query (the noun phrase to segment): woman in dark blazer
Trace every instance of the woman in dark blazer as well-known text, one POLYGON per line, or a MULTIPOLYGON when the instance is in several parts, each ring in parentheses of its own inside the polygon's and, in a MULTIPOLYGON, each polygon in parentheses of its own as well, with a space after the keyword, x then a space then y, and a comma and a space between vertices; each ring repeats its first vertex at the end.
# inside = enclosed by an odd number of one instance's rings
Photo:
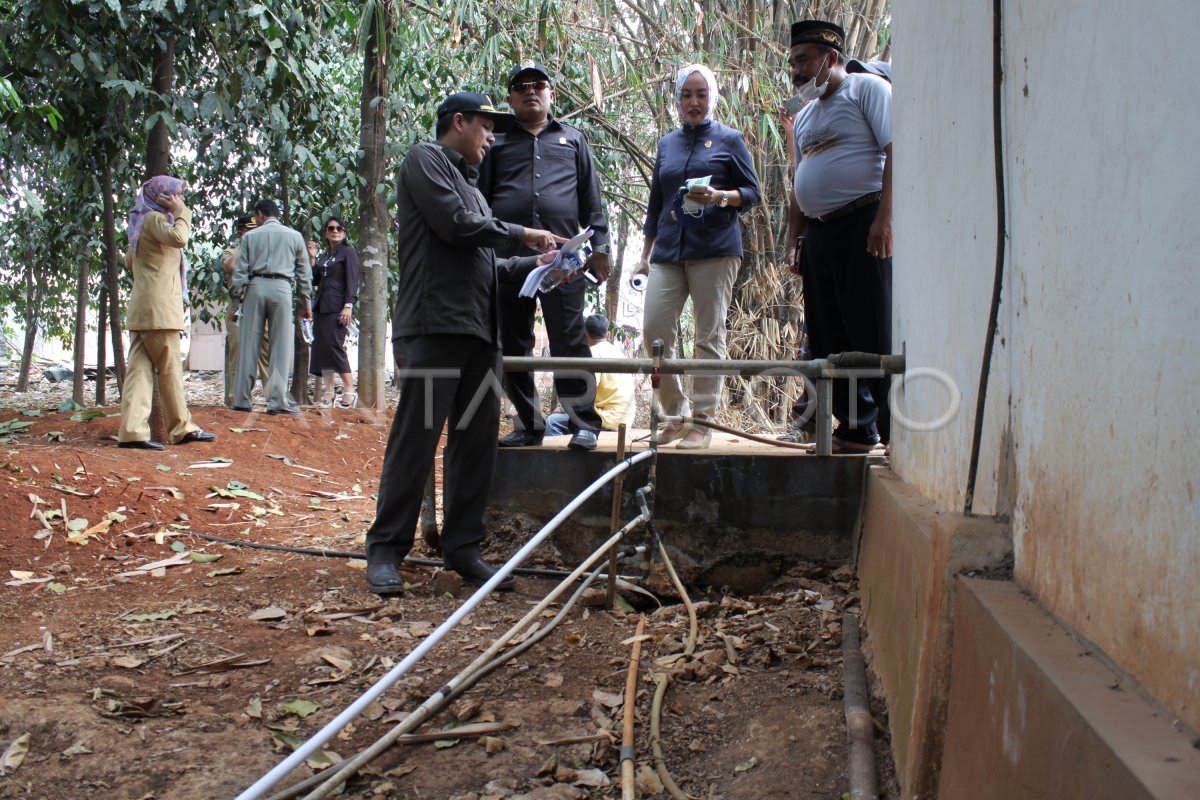
MULTIPOLYGON (((313 281, 316 291, 313 307, 313 341, 311 347, 310 374, 323 376, 323 396, 317 405, 324 407, 352 408, 356 402, 352 372, 345 348, 345 343, 360 283, 360 261, 356 249, 348 243, 345 223, 339 216, 330 216, 325 223, 323 233, 329 248, 315 257, 313 281), (341 398, 335 403, 333 373, 339 373, 343 386, 341 398)), ((310 242, 310 250, 317 246, 310 242)))
MULTIPOLYGON (((715 76, 705 65, 692 64, 679 71, 675 86, 675 98, 681 126, 659 140, 644 228, 644 250, 636 274, 648 275, 644 313, 643 337, 647 344, 661 338, 668 353, 673 350, 680 317, 689 296, 692 301, 695 327, 694 356, 709 359, 726 359, 726 319, 743 253, 740 216, 759 201, 760 191, 750 155, 741 133, 713 119, 719 96, 715 76), (688 187, 689 179, 710 178, 688 187)), ((690 416, 694 419, 714 421, 722 399, 723 378, 710 372, 693 375, 691 397, 685 395, 680 375, 663 375, 658 395, 664 415, 690 416)), ((660 434, 660 444, 679 438, 678 449, 704 449, 711 443, 711 429, 670 422, 660 434)))

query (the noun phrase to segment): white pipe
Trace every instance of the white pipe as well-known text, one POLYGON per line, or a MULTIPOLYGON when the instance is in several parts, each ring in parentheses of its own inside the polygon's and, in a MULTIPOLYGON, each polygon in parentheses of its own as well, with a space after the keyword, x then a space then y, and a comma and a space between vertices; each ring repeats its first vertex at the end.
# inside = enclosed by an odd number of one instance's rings
MULTIPOLYGON (((304 800, 318 800, 325 797, 352 776, 361 767, 378 756, 405 734, 413 731, 460 693, 460 689, 464 691, 484 676, 483 670, 498 662, 498 654, 588 569, 608 552, 611 547, 645 519, 645 515, 639 515, 610 537, 544 598, 478 657, 373 744, 353 757, 322 773, 323 779, 318 788, 305 796, 304 800)), ((522 648, 537 640, 538 636, 549 632, 557 622, 552 623, 510 650, 504 657, 513 657, 522 648)))
POLYGON ((353 703, 269 772, 238 796, 235 800, 256 800, 293 770, 352 721, 420 660, 455 627, 546 538, 582 504, 607 483, 634 464, 653 456, 654 450, 646 450, 621 461, 591 484, 553 518, 452 614, 414 650, 353 703))

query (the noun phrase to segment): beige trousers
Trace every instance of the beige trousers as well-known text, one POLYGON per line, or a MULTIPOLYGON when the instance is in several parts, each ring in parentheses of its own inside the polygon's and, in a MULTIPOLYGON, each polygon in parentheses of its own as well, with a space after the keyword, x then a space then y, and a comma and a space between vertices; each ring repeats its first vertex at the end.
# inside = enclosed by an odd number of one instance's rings
MULTIPOLYGON (((741 263, 741 257, 728 256, 716 258, 667 263, 651 263, 645 302, 643 332, 644 342, 648 355, 655 339, 662 339, 665 358, 675 357, 676 333, 680 316, 688 296, 692 298, 695 323, 694 353, 696 358, 722 359, 726 357, 726 317, 734 285, 741 263)), ((711 420, 721 403, 723 376, 713 373, 698 373, 692 377, 691 416, 711 420)), ((659 395, 663 413, 673 416, 689 414, 680 375, 662 375, 659 395)))
POLYGON ((118 442, 146 441, 151 439, 150 420, 154 374, 158 375, 161 407, 169 443, 175 443, 187 433, 199 430, 190 417, 183 390, 180 350, 180 332, 176 330, 151 330, 147 331, 130 331, 130 346, 121 401, 121 422, 118 434, 118 442))

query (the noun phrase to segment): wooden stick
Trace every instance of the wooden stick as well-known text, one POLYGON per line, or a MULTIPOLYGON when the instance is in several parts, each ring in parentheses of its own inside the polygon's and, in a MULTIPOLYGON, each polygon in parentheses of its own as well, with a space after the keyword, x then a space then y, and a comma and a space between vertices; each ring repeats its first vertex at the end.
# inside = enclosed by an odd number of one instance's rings
MULTIPOLYGON (((607 582, 606 603, 607 608, 611 610, 615 609, 615 593, 618 568, 617 561, 617 545, 615 544, 609 549, 609 562, 607 582)), ((610 527, 610 535, 620 529, 620 520, 621 500, 623 488, 624 471, 616 476, 613 482, 613 499, 611 508, 610 527)), ((626 433, 626 423, 621 423, 618 428, 617 461, 622 461, 625 457, 626 433)))
POLYGON ((635 633, 625 691, 622 746, 620 751, 623 800, 636 800, 636 788, 634 780, 635 757, 634 740, 634 726, 637 683, 640 660, 642 637, 645 626, 645 614, 639 615, 635 633))

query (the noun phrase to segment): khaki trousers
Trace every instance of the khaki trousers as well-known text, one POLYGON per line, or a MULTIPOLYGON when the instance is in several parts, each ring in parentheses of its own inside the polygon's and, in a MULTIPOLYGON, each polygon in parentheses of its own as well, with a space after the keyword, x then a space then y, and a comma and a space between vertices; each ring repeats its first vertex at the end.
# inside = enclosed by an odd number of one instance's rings
MULTIPOLYGON (((678 323, 687 298, 692 297, 695 326, 694 358, 726 359, 726 317, 734 285, 741 263, 741 257, 727 256, 716 258, 667 263, 651 263, 645 301, 643 330, 644 344, 648 355, 655 339, 661 339, 664 344, 664 358, 674 358, 678 323)), ((724 377, 714 373, 698 373, 692 377, 691 416, 712 420, 720 404, 724 377)), ((681 375, 662 375, 659 394, 663 413, 673 416, 688 414, 681 375)))
POLYGON ((158 375, 161 407, 169 443, 176 443, 187 433, 200 430, 192 420, 184 397, 180 351, 180 332, 176 330, 149 330, 145 331, 130 331, 130 347, 121 401, 121 422, 118 434, 118 442, 147 441, 152 437, 149 422, 152 401, 154 374, 158 375))

